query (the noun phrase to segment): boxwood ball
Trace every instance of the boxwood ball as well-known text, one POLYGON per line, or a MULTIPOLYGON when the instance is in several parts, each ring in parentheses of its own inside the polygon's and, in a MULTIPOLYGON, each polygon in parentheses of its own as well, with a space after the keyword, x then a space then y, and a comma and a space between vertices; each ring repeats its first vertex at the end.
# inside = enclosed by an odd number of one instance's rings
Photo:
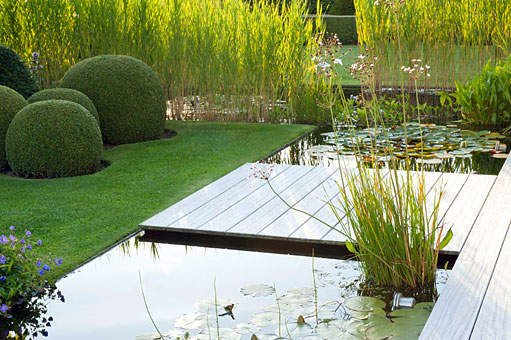
POLYGON ((53 89, 48 89, 37 92, 31 96, 28 100, 29 104, 42 101, 49 100, 65 100, 69 101, 74 102, 81 105, 91 113, 99 124, 99 118, 98 113, 92 101, 84 94, 79 91, 73 89, 63 88, 55 88, 53 89))
POLYGON ((27 105, 14 117, 7 131, 5 144, 7 160, 15 174, 25 177, 64 177, 82 175, 92 173, 98 170, 101 161, 102 145, 101 133, 96 120, 83 106, 69 101, 59 100, 48 100, 27 105))
POLYGON ((165 122, 166 106, 163 88, 157 76, 151 68, 141 61, 132 57, 120 55, 104 55, 83 60, 72 67, 63 77, 61 83, 62 87, 75 89, 87 95, 93 102, 98 112, 101 130, 105 141, 115 145, 152 140, 160 138, 164 130, 165 122))
POLYGON ((0 85, 0 171, 6 166, 7 162, 5 154, 5 138, 7 130, 12 120, 15 116, 21 109, 27 105, 27 102, 23 96, 9 87, 3 86, 0 85))
POLYGON ((5 45, 0 44, 0 85, 3 85, 13 89, 19 93, 25 98, 29 97, 39 89, 34 78, 31 75, 27 66, 20 56, 5 45))

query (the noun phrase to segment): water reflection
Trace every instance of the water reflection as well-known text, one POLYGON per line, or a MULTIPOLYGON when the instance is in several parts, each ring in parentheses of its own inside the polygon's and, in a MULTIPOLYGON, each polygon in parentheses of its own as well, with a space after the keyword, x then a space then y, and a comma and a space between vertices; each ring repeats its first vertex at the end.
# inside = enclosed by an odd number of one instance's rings
POLYGON ((30 339, 39 336, 48 336, 50 327, 52 326, 54 319, 48 311, 47 305, 51 300, 65 302, 65 299, 61 292, 54 286, 47 286, 38 292, 34 292, 34 296, 28 299, 22 298, 12 304, 9 317, 0 315, 0 339, 18 338, 19 339, 30 339))
MULTIPOLYGON (((106 254, 92 261, 58 282, 58 288, 66 293, 66 305, 50 301, 47 314, 54 317, 49 339, 133 339, 137 336, 155 331, 145 309, 138 276, 140 271, 148 307, 155 322, 162 331, 175 330, 175 320, 183 315, 193 313, 195 304, 207 300, 215 300, 214 284, 216 280, 216 297, 235 304, 235 321, 228 316, 220 318, 220 328, 232 328, 241 323, 249 323, 252 316, 275 303, 275 295, 255 299, 240 292, 241 287, 257 284, 276 286, 279 296, 294 288, 312 288, 313 284, 311 257, 185 246, 181 245, 148 243, 140 241, 138 235, 112 249, 106 254)), ((320 258, 315 258, 315 273, 319 301, 342 301, 344 297, 359 294, 360 273, 357 262, 320 258)))
MULTIPOLYGON (((306 152, 312 147, 318 145, 324 145, 326 138, 322 133, 331 132, 331 128, 326 127, 315 130, 310 134, 274 155, 265 160, 270 163, 299 165, 320 166, 334 166, 338 163, 337 158, 330 154, 326 155, 321 155, 314 153, 306 152)), ((411 165, 413 170, 419 170, 456 173, 475 173, 497 175, 504 164, 505 160, 492 157, 490 153, 474 153, 471 157, 463 158, 455 158, 443 159, 440 164, 421 164, 415 159, 411 158, 411 165)), ((350 164, 356 165, 354 156, 344 156, 343 161, 347 161, 350 164)), ((508 139, 503 141, 507 146, 507 150, 510 150, 511 145, 511 141, 508 139)), ((398 166, 404 167, 404 162, 398 162, 398 166)))

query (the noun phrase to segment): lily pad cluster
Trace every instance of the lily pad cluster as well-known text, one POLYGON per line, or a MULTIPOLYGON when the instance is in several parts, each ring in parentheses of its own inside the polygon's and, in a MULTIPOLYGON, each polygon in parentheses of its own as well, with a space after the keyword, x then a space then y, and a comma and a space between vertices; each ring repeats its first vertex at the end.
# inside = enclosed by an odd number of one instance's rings
POLYGON ((353 296, 346 299, 342 303, 338 301, 316 302, 316 290, 310 287, 290 289, 284 294, 277 297, 274 289, 271 285, 259 284, 242 287, 241 293, 246 296, 262 298, 273 295, 275 303, 266 306, 263 311, 253 314, 249 323, 239 323, 232 327, 223 327, 221 322, 217 326, 217 314, 221 316, 232 310, 236 304, 231 300, 221 299, 203 301, 195 304, 195 312, 177 317, 174 322, 175 329, 160 333, 151 333, 138 336, 135 340, 169 339, 211 340, 239 340, 243 339, 258 340, 296 339, 313 340, 361 340, 400 339, 418 339, 433 307, 433 303, 419 303, 412 309, 399 309, 388 314, 384 311, 387 306, 384 301, 373 297, 353 296))
POLYGON ((337 157, 337 152, 345 156, 358 156, 367 161, 371 161, 375 158, 380 161, 389 161, 393 156, 397 159, 403 159, 407 156, 419 162, 427 164, 440 164, 444 159, 455 158, 469 158, 475 153, 491 153, 498 157, 504 157, 508 155, 503 153, 505 145, 501 143, 505 136, 489 131, 476 131, 464 130, 454 125, 419 124, 415 122, 411 122, 400 126, 381 127, 361 129, 342 129, 335 132, 323 133, 326 145, 316 145, 307 151, 313 156, 324 156, 332 158, 337 157))

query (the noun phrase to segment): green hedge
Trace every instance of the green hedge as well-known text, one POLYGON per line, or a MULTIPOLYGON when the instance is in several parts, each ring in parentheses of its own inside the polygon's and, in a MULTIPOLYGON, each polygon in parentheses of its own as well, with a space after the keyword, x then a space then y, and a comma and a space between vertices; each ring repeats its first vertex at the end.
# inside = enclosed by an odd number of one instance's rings
POLYGON ((7 132, 9 126, 12 120, 21 109, 27 105, 27 102, 23 96, 17 92, 10 88, 5 86, 0 85, 0 171, 4 168, 7 163, 5 152, 5 136, 7 132))
POLYGON ((16 114, 7 131, 5 142, 5 149, 8 162, 15 174, 25 177, 43 177, 47 178, 76 176, 93 173, 98 170, 100 164, 103 144, 99 127, 95 119, 83 106, 69 101, 59 100, 48 100, 27 105, 16 114))
POLYGON ((99 118, 98 113, 92 101, 84 94, 79 91, 73 89, 61 88, 56 88, 52 89, 48 89, 37 92, 31 96, 28 100, 29 104, 42 101, 49 100, 65 100, 73 102, 81 105, 91 113, 99 124, 99 118))
POLYGON ((0 44, 0 84, 9 87, 22 95, 25 99, 29 97, 34 93, 38 91, 38 86, 29 71, 24 61, 20 57, 19 55, 6 46, 0 44))
POLYGON ((82 92, 92 100, 99 114, 99 121, 104 140, 114 145, 152 140, 160 138, 164 130, 166 115, 166 103, 163 89, 158 77, 150 67, 141 61, 132 57, 120 55, 102 55, 83 60, 70 68, 61 80, 61 87, 66 88, 71 88, 82 92))
MULTIPOLYGON (((356 25, 356 16, 339 16, 323 15, 323 20, 325 24, 326 28, 326 32, 331 33, 337 34, 340 41, 343 45, 354 45, 358 44, 358 37, 356 25)), ((313 18, 316 16, 312 15, 308 18, 313 18)))

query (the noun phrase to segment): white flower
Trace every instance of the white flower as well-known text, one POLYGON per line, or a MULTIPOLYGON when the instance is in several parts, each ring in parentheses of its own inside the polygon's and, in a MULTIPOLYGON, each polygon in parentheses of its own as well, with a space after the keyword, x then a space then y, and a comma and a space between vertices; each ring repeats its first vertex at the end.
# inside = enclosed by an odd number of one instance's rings
POLYGON ((332 66, 328 63, 326 62, 322 62, 317 65, 317 66, 322 68, 324 69, 332 66))
POLYGON ((338 58, 334 59, 334 66, 336 64, 343 65, 343 63, 341 59, 336 59, 338 58))
POLYGON ((365 57, 365 56, 361 54, 361 55, 358 56, 359 59, 364 59, 365 57))

